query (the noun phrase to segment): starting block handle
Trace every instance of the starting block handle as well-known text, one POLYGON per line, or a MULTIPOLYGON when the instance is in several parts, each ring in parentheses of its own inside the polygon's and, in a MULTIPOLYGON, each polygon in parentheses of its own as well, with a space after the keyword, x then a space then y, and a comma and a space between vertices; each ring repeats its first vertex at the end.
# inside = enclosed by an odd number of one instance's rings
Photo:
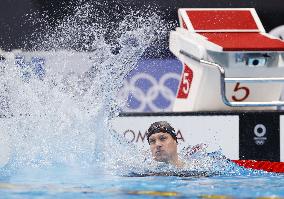
POLYGON ((205 65, 213 66, 213 67, 217 68, 220 73, 220 88, 222 100, 225 105, 232 107, 263 107, 280 106, 284 106, 284 101, 280 101, 262 102, 233 102, 228 100, 226 96, 226 83, 242 82, 249 83, 265 83, 272 82, 276 83, 277 82, 284 83, 284 77, 260 78, 226 78, 225 76, 225 72, 224 68, 220 65, 214 62, 209 61, 201 59, 182 50, 180 50, 180 53, 193 60, 205 65))
POLYGON ((277 77, 275 78, 225 78, 225 82, 228 83, 242 82, 245 83, 266 83, 271 82, 278 83, 276 82, 283 83, 284 83, 284 76, 283 78, 281 77, 277 77))

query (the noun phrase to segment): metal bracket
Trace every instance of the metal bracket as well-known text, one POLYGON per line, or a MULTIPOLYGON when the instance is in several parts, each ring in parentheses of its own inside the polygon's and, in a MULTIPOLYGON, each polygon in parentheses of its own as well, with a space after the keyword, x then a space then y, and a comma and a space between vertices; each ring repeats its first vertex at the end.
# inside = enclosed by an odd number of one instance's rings
POLYGON ((190 54, 182 50, 179 51, 179 52, 189 58, 202 64, 212 66, 216 68, 217 68, 220 73, 220 87, 222 100, 225 105, 233 107, 261 107, 280 106, 284 106, 284 101, 280 101, 262 102, 233 102, 228 100, 226 96, 226 83, 240 82, 253 83, 259 83, 276 82, 280 82, 284 83, 284 77, 260 78, 226 78, 225 75, 225 71, 223 67, 216 63, 201 59, 190 54))

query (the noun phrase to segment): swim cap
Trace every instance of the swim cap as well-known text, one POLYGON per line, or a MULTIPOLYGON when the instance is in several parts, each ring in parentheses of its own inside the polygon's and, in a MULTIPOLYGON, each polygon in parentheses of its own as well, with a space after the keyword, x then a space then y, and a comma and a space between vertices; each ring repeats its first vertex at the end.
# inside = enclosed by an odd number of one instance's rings
POLYGON ((177 143, 177 135, 174 128, 167 122, 165 121, 157 121, 159 122, 155 122, 151 124, 149 128, 147 134, 147 139, 149 144, 149 137, 153 134, 162 132, 165 133, 169 133, 177 143))

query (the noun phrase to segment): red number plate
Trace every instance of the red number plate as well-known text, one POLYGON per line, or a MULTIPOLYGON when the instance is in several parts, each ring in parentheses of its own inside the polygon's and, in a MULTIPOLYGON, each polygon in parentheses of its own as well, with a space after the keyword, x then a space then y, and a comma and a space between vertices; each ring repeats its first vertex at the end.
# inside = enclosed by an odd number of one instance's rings
POLYGON ((182 76, 182 77, 179 88, 177 98, 188 98, 189 93, 193 77, 193 72, 185 63, 184 66, 184 70, 182 76))

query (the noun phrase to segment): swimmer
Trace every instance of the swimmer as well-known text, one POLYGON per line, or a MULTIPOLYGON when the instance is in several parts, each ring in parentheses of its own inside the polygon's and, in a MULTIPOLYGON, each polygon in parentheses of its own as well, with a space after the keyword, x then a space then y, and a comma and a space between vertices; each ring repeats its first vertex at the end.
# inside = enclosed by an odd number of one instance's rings
POLYGON ((177 144, 178 146, 177 138, 177 134, 172 126, 168 122, 164 121, 158 121, 151 124, 148 130, 147 135, 147 139, 150 146, 151 153, 152 159, 145 158, 145 162, 148 164, 147 168, 140 167, 133 170, 129 172, 124 176, 133 177, 158 176, 168 176, 191 177, 206 177, 219 174, 219 172, 212 172, 205 168, 205 170, 200 170, 202 167, 193 155, 203 155, 198 157, 210 158, 205 150, 207 146, 204 144, 199 144, 192 147, 190 146, 182 149, 180 156, 177 151, 177 144))
POLYGON ((172 165, 178 168, 182 168, 185 164, 178 155, 177 150, 177 135, 174 128, 167 122, 165 121, 159 121, 150 125, 150 126, 147 133, 147 139, 150 146, 150 151, 151 149, 152 156, 155 161, 167 163, 172 165))

